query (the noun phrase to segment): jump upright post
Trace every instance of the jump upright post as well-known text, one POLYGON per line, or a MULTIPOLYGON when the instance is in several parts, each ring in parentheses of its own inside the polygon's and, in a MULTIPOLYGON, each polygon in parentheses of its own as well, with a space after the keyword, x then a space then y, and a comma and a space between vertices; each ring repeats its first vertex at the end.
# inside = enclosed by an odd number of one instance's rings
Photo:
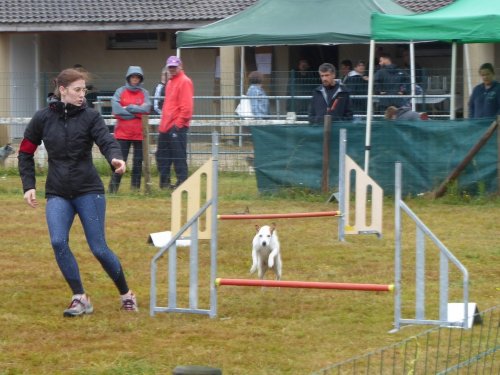
POLYGON ((402 164, 398 161, 395 166, 395 260, 394 331, 398 330, 404 325, 438 325, 470 328, 477 308, 475 303, 469 303, 469 282, 468 271, 437 237, 402 200, 402 164), (402 294, 403 290, 402 283, 402 213, 406 213, 416 225, 415 283, 415 318, 402 318, 402 294), (426 319, 425 291, 426 287, 425 266, 425 240, 426 236, 439 248, 439 319, 426 319), (462 275, 463 298, 462 303, 448 303, 449 280, 449 263, 453 263, 462 275), (458 307, 462 311, 456 311, 458 307))
POLYGON ((383 190, 373 179, 350 158, 346 153, 347 145, 346 129, 340 129, 339 134, 339 194, 338 198, 339 204, 339 209, 342 214, 339 221, 338 233, 339 241, 345 241, 345 234, 375 234, 380 238, 382 234, 383 190), (351 220, 351 174, 354 173, 355 181, 355 194, 354 220, 351 220), (369 225, 368 223, 367 212, 367 204, 371 204, 369 225))

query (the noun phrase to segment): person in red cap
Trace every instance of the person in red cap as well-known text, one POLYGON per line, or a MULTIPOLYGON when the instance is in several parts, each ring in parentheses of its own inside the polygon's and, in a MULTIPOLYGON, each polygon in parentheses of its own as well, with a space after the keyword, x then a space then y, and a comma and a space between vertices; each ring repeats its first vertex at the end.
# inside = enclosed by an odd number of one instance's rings
POLYGON ((187 154, 186 152, 187 144, 187 135, 193 113, 194 103, 193 99, 194 91, 192 80, 184 73, 181 59, 176 56, 170 56, 167 60, 166 64, 170 78, 165 89, 165 99, 163 104, 159 130, 158 144, 156 154, 157 167, 160 177, 160 188, 164 188, 175 189, 188 178, 187 154), (171 168, 173 164, 177 180, 175 184, 171 184, 171 168))

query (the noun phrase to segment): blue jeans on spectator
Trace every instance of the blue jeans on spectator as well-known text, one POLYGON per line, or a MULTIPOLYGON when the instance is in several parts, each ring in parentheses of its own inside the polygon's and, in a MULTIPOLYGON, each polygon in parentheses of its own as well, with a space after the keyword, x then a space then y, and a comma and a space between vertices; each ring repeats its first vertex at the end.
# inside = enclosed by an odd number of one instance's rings
POLYGON ((186 180, 188 176, 187 155, 187 138, 188 128, 179 128, 175 127, 165 133, 159 133, 156 155, 157 166, 160 177, 160 188, 166 188, 170 187, 171 179, 171 167, 174 166, 175 173, 177 178, 176 187, 186 180))
POLYGON ((108 246, 105 239, 105 221, 106 201, 104 194, 85 194, 72 199, 67 199, 57 196, 51 196, 47 197, 46 216, 51 243, 58 265, 64 277, 74 294, 85 294, 77 262, 69 246, 69 233, 76 214, 78 214, 83 227, 87 242, 92 252, 109 276, 114 282, 121 294, 125 294, 129 291, 119 259, 108 246))
MULTIPOLYGON (((129 153, 130 147, 133 146, 133 159, 132 164, 131 187, 133 189, 140 189, 142 172, 143 152, 143 141, 139 140, 125 140, 117 139, 121 149, 123 160, 127 161, 129 153)), ((109 193, 116 193, 118 190, 121 181, 122 175, 113 172, 110 182, 109 187, 109 193)))

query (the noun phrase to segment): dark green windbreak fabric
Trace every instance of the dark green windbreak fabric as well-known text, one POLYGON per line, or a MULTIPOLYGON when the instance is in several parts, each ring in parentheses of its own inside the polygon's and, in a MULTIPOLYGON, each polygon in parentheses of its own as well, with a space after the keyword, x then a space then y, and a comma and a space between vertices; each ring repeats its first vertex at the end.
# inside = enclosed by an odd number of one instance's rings
MULTIPOLYGON (((377 121, 372 124, 371 148, 369 174, 384 190, 385 194, 392 195, 394 191, 394 170, 396 161, 401 161, 403 168, 403 194, 418 194, 432 191, 437 188, 479 140, 491 124, 491 120, 431 120, 402 122, 390 121, 377 121)), ((286 187, 303 187, 319 190, 321 186, 323 143, 323 126, 297 125, 274 125, 270 126, 251 126, 255 155, 254 164, 259 192, 273 192, 286 187)), ((497 134, 495 133, 462 173, 458 180, 460 191, 466 191, 473 194, 484 187, 488 192, 496 191, 498 183, 497 178, 497 134)), ((331 191, 336 191, 338 187, 338 160, 339 128, 347 129, 347 153, 362 169, 364 166, 365 123, 342 123, 338 122, 333 125, 330 146, 329 186, 331 191)))
POLYGON ((457 0, 449 5, 432 12, 407 16, 402 16, 374 13, 372 17, 371 27, 373 38, 377 41, 424 41, 435 40, 451 42, 456 41, 462 43, 477 43, 496 42, 500 41, 500 0, 457 0))
POLYGON ((396 14, 412 14, 412 12, 396 4, 390 0, 260 0, 256 4, 237 14, 220 21, 203 27, 177 33, 176 43, 179 48, 194 47, 288 45, 358 43, 368 43, 371 37, 370 24, 370 17, 373 12, 396 14))

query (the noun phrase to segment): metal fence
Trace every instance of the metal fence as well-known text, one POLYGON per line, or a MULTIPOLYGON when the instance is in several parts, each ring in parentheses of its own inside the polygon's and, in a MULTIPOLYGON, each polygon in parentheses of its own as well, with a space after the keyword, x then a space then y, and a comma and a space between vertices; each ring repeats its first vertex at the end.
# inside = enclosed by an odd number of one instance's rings
MULTIPOLYGON (((198 167, 210 152, 210 134, 214 131, 221 133, 220 166, 222 170, 235 171, 251 171, 253 150, 249 125, 255 125, 307 123, 307 114, 305 110, 293 112, 294 108, 306 108, 311 96, 289 95, 292 79, 289 71, 273 71, 265 80, 264 85, 270 104, 270 113, 266 119, 243 118, 234 112, 242 96, 220 96, 221 92, 245 93, 249 83, 237 76, 232 78, 233 85, 226 87, 222 83, 228 80, 223 77, 215 79, 212 72, 188 72, 196 85, 195 110, 188 140, 189 163, 191 167, 198 167)), ((0 147, 10 142, 16 147, 23 135, 26 125, 37 108, 45 105, 46 95, 52 91, 52 79, 57 73, 43 72, 39 78, 27 73, 0 74, 0 147)), ((428 69, 424 94, 415 97, 417 110, 429 112, 430 117, 445 118, 450 116, 449 73, 448 69, 428 69)), ((124 83, 123 73, 109 72, 93 72, 91 81, 92 89, 89 95, 89 102, 101 111, 111 129, 114 124, 114 120, 111 114, 110 99, 115 89, 124 83)), ((151 153, 155 152, 155 140, 159 116, 151 115, 151 153)), ((355 114, 355 121, 364 122, 366 113, 358 110, 355 114)), ((15 165, 15 155, 10 155, 6 161, 7 166, 15 165)), ((144 86, 153 94, 154 82, 146 82, 144 86)), ((383 116, 382 111, 377 111, 375 95, 375 118, 383 116)), ((353 95, 353 99, 363 99, 364 96, 353 95)), ((464 77, 460 71, 457 79, 464 77)), ((455 100, 460 103, 460 95, 455 100)), ((151 95, 151 100, 157 98, 151 95)), ((315 87, 318 82, 310 87, 315 87)))
MULTIPOLYGON (((264 125, 278 122, 282 124, 287 121, 259 120, 227 120, 223 121, 213 120, 202 121, 193 120, 188 133, 187 155, 189 168, 198 168, 211 156, 211 134, 215 131, 220 134, 220 148, 219 163, 221 171, 236 172, 246 172, 253 173, 253 145, 250 128, 251 125, 264 125)), ((17 151, 25 128, 31 118, 4 119, 0 119, 0 147, 4 147, 6 143, 10 143, 16 152, 17 151), (3 125, 1 120, 6 120, 3 125)), ((149 120, 150 135, 149 140, 150 163, 156 171, 155 160, 159 120, 158 116, 152 116, 149 120)), ((42 168, 46 167, 47 157, 43 147, 39 147, 35 155, 35 160, 38 167, 42 168)), ((8 168, 17 166, 17 153, 6 155, 3 165, 8 168)), ((104 159, 97 147, 95 147, 94 160, 104 159)), ((115 120, 107 117, 106 122, 112 132, 115 120)))
MULTIPOLYGON (((57 76, 58 72, 42 72, 37 75, 24 72, 0 72, 0 117, 27 117, 32 115, 36 109, 44 105, 47 95, 53 91, 53 79, 57 76)), ((187 71, 195 86, 195 116, 234 116, 234 110, 238 102, 238 98, 225 95, 238 95, 246 93, 249 85, 247 77, 241 77, 240 73, 221 73, 221 77, 214 77, 214 73, 210 71, 187 71)), ((271 115, 285 117, 286 113, 304 107, 300 103, 308 100, 308 96, 316 86, 320 84, 319 78, 310 83, 295 83, 292 71, 273 71, 265 75, 263 87, 267 95, 271 96, 270 105, 271 115), (301 98, 298 92, 308 94, 301 98), (303 87, 298 91, 293 89, 299 86, 303 87)), ((417 82, 423 91, 418 100, 418 110, 426 111, 433 115, 445 115, 449 112, 450 74, 449 68, 432 68, 428 67, 422 82, 417 82)), ((88 84, 91 89, 87 97, 93 102, 99 96, 108 96, 113 95, 114 91, 125 83, 124 72, 106 71, 96 71, 91 73, 88 84)), ((460 84, 468 74, 461 69, 457 70, 457 111, 461 111, 461 97, 464 87, 460 84)), ((143 85, 152 96, 157 83, 156 76, 147 75, 143 85)), ((478 74, 475 70, 472 74, 474 85, 480 82, 478 74)))
POLYGON ((500 304, 483 312, 477 313, 474 317, 475 324, 469 329, 442 327, 433 328, 395 344, 324 368, 314 373, 316 375, 379 374, 383 375, 392 374, 400 375, 451 374, 473 374, 496 375, 500 373, 500 364, 498 351, 500 351, 499 333, 500 319, 500 304))

